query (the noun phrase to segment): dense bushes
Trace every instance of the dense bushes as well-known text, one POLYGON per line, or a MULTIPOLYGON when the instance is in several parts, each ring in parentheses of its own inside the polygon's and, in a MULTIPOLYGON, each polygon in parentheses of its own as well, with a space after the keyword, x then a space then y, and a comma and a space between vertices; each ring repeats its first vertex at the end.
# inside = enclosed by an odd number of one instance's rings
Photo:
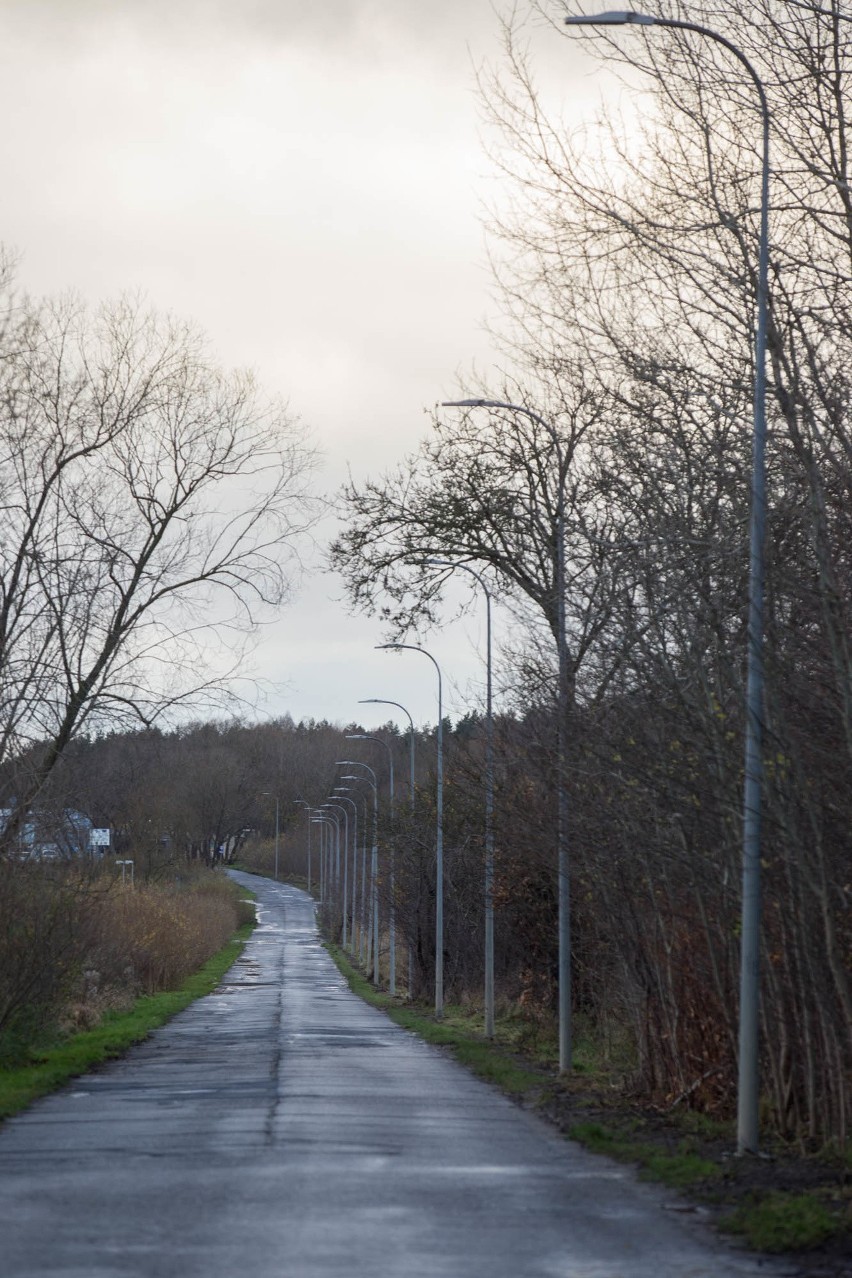
POLYGON ((89 868, 76 864, 0 862, 0 1066, 20 1063, 39 1044, 67 1029, 95 1024, 106 1010, 127 1006, 137 995, 175 988, 224 944, 242 920, 238 892, 224 876, 201 870, 166 883, 121 884, 110 866, 89 868))

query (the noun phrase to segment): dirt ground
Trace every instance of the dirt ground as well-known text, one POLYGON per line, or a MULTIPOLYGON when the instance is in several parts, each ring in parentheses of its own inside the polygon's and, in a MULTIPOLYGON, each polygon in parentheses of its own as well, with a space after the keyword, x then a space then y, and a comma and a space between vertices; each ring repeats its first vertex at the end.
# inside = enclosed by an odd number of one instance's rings
POLYGON ((678 1210, 701 1212, 713 1224, 719 1223, 727 1214, 754 1195, 778 1192, 797 1194, 814 1191, 846 1221, 843 1234, 812 1250, 780 1253, 797 1278, 852 1278, 852 1167, 848 1161, 809 1156, 785 1146, 771 1147, 756 1157, 737 1157, 731 1137, 703 1134, 702 1125, 679 1112, 673 1114, 638 1105, 621 1096, 604 1097, 589 1091, 579 1079, 578 1086, 548 1090, 535 1109, 565 1133, 577 1124, 596 1123, 624 1134, 625 1139, 658 1148, 663 1153, 677 1154, 687 1139, 690 1152, 716 1165, 719 1173, 686 1189, 672 1191, 678 1210))

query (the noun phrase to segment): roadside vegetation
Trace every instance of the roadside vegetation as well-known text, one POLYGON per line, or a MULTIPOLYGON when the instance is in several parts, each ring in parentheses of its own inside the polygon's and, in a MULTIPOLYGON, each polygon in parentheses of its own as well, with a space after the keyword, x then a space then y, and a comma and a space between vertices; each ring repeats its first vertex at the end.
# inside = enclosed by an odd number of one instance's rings
POLYGON ((653 1107, 630 1086, 633 1064, 628 1051, 600 1038, 589 1024, 578 1026, 574 1074, 559 1078, 555 1027, 532 1026, 527 1018, 508 1011, 497 1017, 494 1041, 485 1040, 481 1010, 450 1004, 439 1022, 426 1002, 413 1004, 376 989, 339 946, 329 943, 326 947, 353 991, 402 1027, 451 1052, 460 1063, 591 1151, 637 1167, 641 1176, 674 1190, 684 1199, 684 1209, 703 1210, 720 1229, 741 1237, 750 1248, 767 1253, 795 1253, 804 1274, 810 1260, 819 1274, 841 1275, 852 1248, 852 1160, 836 1153, 809 1154, 786 1141, 773 1141, 764 1157, 739 1159, 732 1155, 735 1145, 733 1124, 678 1107, 653 1107))
POLYGON ((254 909, 237 886, 220 873, 192 866, 165 882, 122 883, 112 865, 84 868, 80 865, 0 863, 0 1117, 4 1117, 97 1062, 120 1053, 198 997, 210 991, 237 956, 254 920, 254 909))

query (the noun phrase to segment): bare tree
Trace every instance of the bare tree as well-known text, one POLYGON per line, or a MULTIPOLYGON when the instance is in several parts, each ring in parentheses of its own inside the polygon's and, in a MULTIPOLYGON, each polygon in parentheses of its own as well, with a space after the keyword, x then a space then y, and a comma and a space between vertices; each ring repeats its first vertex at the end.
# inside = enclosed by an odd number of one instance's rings
POLYGON ((302 431, 280 403, 264 403, 249 373, 225 374, 211 361, 202 338, 189 325, 151 315, 129 300, 90 314, 78 302, 22 303, 0 349, 0 487, 4 524, 0 556, 0 759, 36 740, 43 745, 18 789, 3 837, 7 847, 14 842, 22 819, 68 744, 81 730, 134 720, 152 724, 166 709, 222 682, 221 653, 250 633, 263 608, 285 601, 296 565, 297 538, 312 518, 305 487, 313 458, 302 431))

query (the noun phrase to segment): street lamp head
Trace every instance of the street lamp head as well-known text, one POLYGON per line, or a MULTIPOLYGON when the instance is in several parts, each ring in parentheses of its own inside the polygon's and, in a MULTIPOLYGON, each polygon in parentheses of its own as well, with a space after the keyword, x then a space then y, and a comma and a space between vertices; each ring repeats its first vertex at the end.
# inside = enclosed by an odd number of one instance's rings
POLYGON ((587 15, 569 16, 564 18, 564 25, 623 25, 628 24, 655 25, 657 20, 653 16, 642 14, 632 11, 607 11, 594 15, 587 15))
POLYGON ((350 740, 368 740, 373 739, 365 734, 345 734, 345 739, 350 740))
POLYGON ((398 643, 385 643, 387 644, 374 645, 375 649, 380 650, 398 650, 404 646, 398 643))
POLYGON ((441 407, 482 407, 487 406, 489 402, 481 398, 471 398, 455 401, 441 401, 441 407))

